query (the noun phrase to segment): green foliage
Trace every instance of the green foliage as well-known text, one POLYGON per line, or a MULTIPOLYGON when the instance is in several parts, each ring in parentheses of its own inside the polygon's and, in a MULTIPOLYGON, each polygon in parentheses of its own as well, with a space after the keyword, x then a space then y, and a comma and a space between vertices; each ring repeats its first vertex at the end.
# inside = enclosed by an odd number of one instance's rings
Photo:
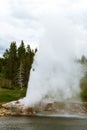
MULTIPOLYGON (((15 85, 22 87, 26 86, 26 88, 28 83, 31 67, 32 69, 32 66, 34 59, 35 54, 37 50, 38 49, 33 50, 30 48, 30 44, 29 46, 28 44, 26 48, 25 45, 23 41, 22 39, 20 46, 17 49, 16 42, 11 42, 10 47, 8 50, 7 48, 3 55, 3 58, 0 58, 0 77, 4 77, 3 78, 8 80, 11 81, 11 86, 17 86, 15 85)), ((9 89, 9 85, 2 85, 2 87, 6 87, 6 88, 8 87, 9 89)))
POLYGON ((80 83, 80 87, 83 92, 87 92, 87 78, 85 77, 81 79, 80 83))
POLYGON ((3 56, 4 56, 5 63, 4 67, 5 75, 6 78, 11 80, 14 81, 14 78, 16 74, 16 71, 15 71, 17 68, 17 64, 16 66, 17 62, 16 64, 17 58, 17 51, 16 42, 12 42, 8 51, 7 49, 6 51, 3 56))
POLYGON ((87 58, 83 55, 79 61, 79 64, 80 62, 83 66, 84 71, 84 75, 82 79, 80 81, 80 86, 81 90, 80 97, 81 97, 83 101, 87 101, 87 69, 86 71, 87 63, 87 58))
POLYGON ((18 49, 18 58, 20 62, 23 62, 25 58, 25 55, 26 51, 25 46, 23 41, 22 39, 21 44, 18 49))
POLYGON ((80 82, 80 86, 81 90, 80 96, 83 101, 87 101, 87 77, 85 75, 81 80, 80 82))
POLYGON ((82 101, 86 101, 87 103, 87 92, 82 92, 81 91, 80 96, 82 100, 82 101))
POLYGON ((25 96, 26 95, 26 91, 29 78, 31 67, 32 69, 32 65, 34 60, 35 53, 37 52, 37 49, 33 50, 30 48, 30 44, 29 46, 28 44, 26 48, 25 45, 22 39, 20 46, 17 48, 16 42, 11 42, 9 49, 6 49, 3 55, 3 58, 0 58, 0 103, 3 103, 15 100, 17 100, 25 96))

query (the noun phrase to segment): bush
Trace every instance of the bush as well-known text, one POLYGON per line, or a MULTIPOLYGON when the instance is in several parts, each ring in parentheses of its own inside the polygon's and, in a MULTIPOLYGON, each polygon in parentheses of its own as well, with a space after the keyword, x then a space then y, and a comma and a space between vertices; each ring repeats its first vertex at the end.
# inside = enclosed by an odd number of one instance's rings
POLYGON ((82 99, 83 100, 87 101, 87 77, 85 77, 81 79, 80 84, 81 91, 80 96, 82 99))
POLYGON ((84 79, 81 79, 80 83, 80 87, 82 91, 87 92, 87 78, 82 78, 84 79))

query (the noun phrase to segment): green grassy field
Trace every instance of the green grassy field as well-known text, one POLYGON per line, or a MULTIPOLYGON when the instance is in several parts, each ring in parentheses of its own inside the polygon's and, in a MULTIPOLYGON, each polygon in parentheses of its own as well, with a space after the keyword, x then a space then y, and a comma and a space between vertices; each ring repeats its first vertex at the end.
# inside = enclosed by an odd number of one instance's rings
MULTIPOLYGON (((0 104, 6 103, 12 101, 17 100, 21 98, 25 97, 26 93, 26 87, 25 89, 24 87, 22 91, 19 87, 15 87, 15 89, 10 89, 2 88, 0 85, 0 104)), ((80 96, 83 101, 87 101, 87 92, 82 92, 80 95, 80 96)))
POLYGON ((0 104, 12 101, 17 100, 21 98, 25 97, 26 93, 26 88, 23 88, 23 90, 19 89, 21 88, 15 87, 15 89, 11 89, 1 88, 0 86, 0 104))

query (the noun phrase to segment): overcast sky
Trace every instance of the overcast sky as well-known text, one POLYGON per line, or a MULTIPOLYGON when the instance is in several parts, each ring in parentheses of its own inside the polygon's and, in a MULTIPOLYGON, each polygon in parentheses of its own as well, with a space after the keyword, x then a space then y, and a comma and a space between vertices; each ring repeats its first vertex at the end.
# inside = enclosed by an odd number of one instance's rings
MULTIPOLYGON (((40 38, 46 33, 46 29, 50 27, 49 26, 50 22, 51 22, 52 29, 50 30, 52 31, 53 27, 58 25, 58 29, 61 31, 56 32, 62 39, 66 38, 65 37, 62 31, 64 28, 66 33, 67 29, 68 29, 68 31, 67 36, 69 33, 69 38, 70 39, 66 39, 66 43, 68 40, 72 46, 73 43, 74 41, 76 44, 76 48, 78 53, 86 53, 87 49, 86 50, 87 46, 87 1, 85 0, 0 0, 0 55, 2 54, 5 49, 9 47, 11 41, 16 41, 17 43, 17 45, 19 45, 21 40, 24 40, 25 43, 38 43, 40 38), (72 35, 70 29, 69 31, 70 25, 72 29, 75 36, 73 38, 72 35), (71 43, 70 40, 75 39, 71 43), (52 27, 52 22, 53 22, 53 26, 52 27), (61 35, 58 34, 61 32, 61 35), (58 21, 56 22, 53 21, 58 21), (68 25, 69 23, 69 27, 68 25)), ((56 34, 52 34, 53 38, 54 36, 56 34)), ((61 38, 60 41, 61 43, 61 38)))

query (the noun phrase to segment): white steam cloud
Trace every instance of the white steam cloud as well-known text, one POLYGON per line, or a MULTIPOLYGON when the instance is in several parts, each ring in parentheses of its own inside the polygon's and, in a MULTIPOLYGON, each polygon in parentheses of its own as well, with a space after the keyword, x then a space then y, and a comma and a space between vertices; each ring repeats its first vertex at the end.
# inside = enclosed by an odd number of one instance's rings
POLYGON ((43 17, 40 22, 42 22, 44 30, 44 34, 43 35, 40 39, 39 44, 40 42, 39 49, 35 58, 35 60, 31 71, 30 80, 29 82, 27 94, 25 99, 25 103, 27 106, 31 106, 36 104, 42 101, 48 102, 53 101, 51 102, 58 101, 64 101, 70 99, 75 100, 73 99, 77 99, 79 92, 80 92, 79 81, 81 77, 81 66, 75 62, 76 58, 77 58, 79 53, 78 50, 78 40, 79 42, 82 37, 82 34, 79 29, 79 27, 75 25, 66 17, 63 15, 62 17, 61 13, 53 13, 52 15, 48 14, 44 16, 43 17), (35 71, 32 70, 36 69, 35 70, 35 71))

